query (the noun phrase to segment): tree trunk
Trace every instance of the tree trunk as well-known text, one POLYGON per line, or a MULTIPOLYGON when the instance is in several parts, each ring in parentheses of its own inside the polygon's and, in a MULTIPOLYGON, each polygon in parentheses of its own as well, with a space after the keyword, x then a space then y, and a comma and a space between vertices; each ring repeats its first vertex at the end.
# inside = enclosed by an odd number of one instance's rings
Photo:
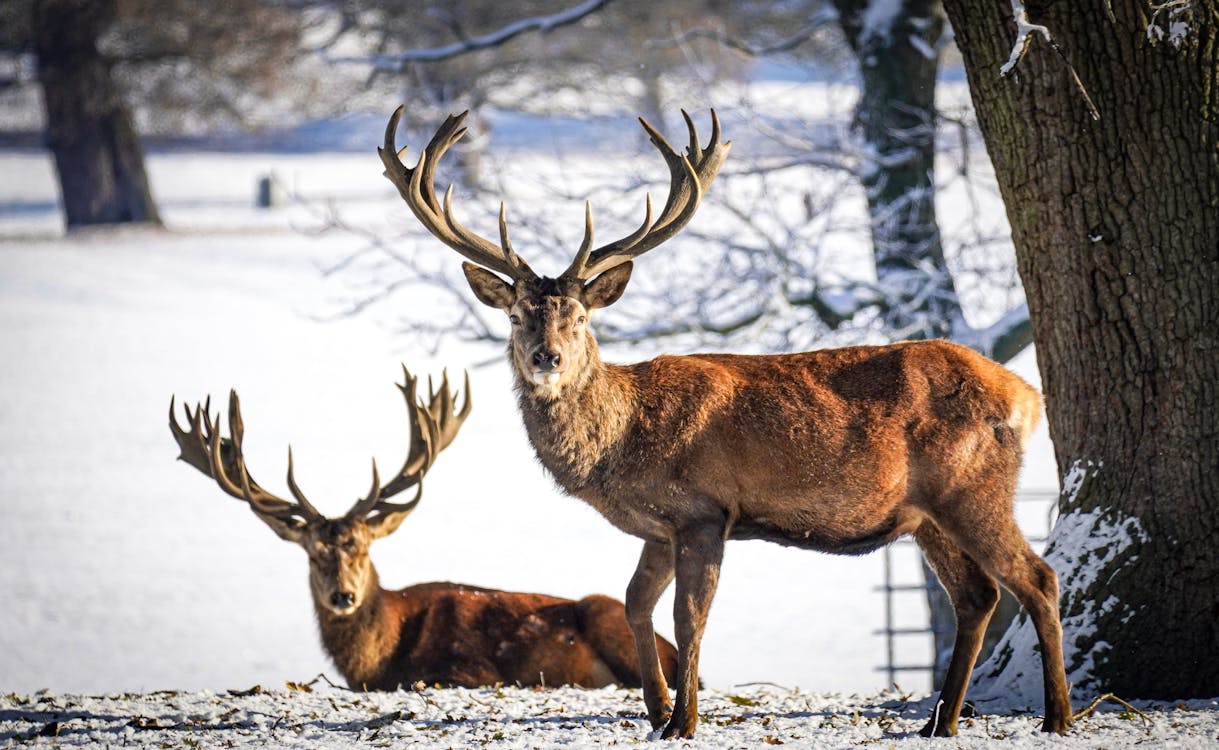
MULTIPOLYGON (((1008 3, 945 0, 964 58, 974 103, 1006 205, 1030 312, 1056 457, 1064 478, 1058 520, 1046 556, 1059 573, 1068 675, 1080 697, 1107 691, 1129 698, 1209 697, 1219 694, 1219 419, 1219 72, 1219 8, 1201 0, 1160 11, 1178 15, 1151 18, 1147 2, 1043 3, 1029 9, 1030 22, 1047 26, 1063 55, 1035 35, 1013 78, 999 78, 1018 32, 1008 3), (1180 43, 1148 41, 1148 25, 1187 32, 1180 43), (1066 62, 1073 65, 1100 115, 1096 121, 1066 62)), ((1003 643, 981 673, 999 691, 1040 684, 1039 669, 1003 643)), ((1004 639, 1018 643, 1029 635, 1018 623, 1004 639)))
POLYGON ((110 66, 97 47, 97 40, 114 18, 114 0, 40 0, 34 5, 33 22, 39 79, 44 92, 47 144, 54 156, 59 177, 67 226, 127 222, 160 222, 144 170, 143 155, 129 115, 111 75, 110 66))
POLYGON ((944 17, 937 1, 921 0, 899 3, 874 0, 835 0, 840 25, 860 65, 862 89, 856 117, 868 154, 860 176, 866 193, 878 280, 893 303, 886 312, 886 326, 901 338, 930 338, 948 335, 961 307, 944 257, 935 208, 934 158, 937 121, 934 98, 944 17))

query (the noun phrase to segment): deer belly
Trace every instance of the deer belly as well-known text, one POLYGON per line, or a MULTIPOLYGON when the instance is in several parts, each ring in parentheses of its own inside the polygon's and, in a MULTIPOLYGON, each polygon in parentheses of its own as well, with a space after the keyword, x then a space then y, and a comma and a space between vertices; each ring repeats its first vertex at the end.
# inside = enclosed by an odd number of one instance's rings
POLYGON ((785 519, 781 522, 767 517, 744 517, 737 520, 728 534, 730 539, 759 539, 784 545, 834 554, 855 555, 867 554, 886 545, 917 527, 918 520, 893 511, 874 523, 862 522, 828 522, 811 519, 785 519))
POLYGON ((642 539, 669 539, 672 535, 672 525, 665 523, 665 515, 661 509, 641 494, 635 494, 636 501, 630 503, 612 502, 595 493, 581 492, 579 496, 595 509, 620 531, 642 539))

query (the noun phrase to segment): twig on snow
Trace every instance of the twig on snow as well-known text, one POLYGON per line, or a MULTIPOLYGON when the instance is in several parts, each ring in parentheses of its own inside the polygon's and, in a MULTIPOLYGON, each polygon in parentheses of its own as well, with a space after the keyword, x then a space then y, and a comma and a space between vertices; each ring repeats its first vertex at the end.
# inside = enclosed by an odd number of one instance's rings
POLYGON ((1105 693, 1094 699, 1091 704, 1072 715, 1072 720, 1074 721, 1084 717, 1088 717, 1092 716, 1101 703, 1108 701, 1120 704, 1130 711, 1138 715, 1148 728, 1154 725, 1151 718, 1144 712, 1112 693, 1105 693))
POLYGON ((337 684, 330 679, 323 671, 306 683, 299 683, 310 687, 321 681, 330 687, 336 689, 349 692, 357 692, 346 686, 337 684))
POLYGON ((733 685, 734 688, 747 687, 767 686, 777 688, 790 693, 794 693, 797 691, 790 687, 769 681, 748 681, 750 682, 737 683, 733 685))

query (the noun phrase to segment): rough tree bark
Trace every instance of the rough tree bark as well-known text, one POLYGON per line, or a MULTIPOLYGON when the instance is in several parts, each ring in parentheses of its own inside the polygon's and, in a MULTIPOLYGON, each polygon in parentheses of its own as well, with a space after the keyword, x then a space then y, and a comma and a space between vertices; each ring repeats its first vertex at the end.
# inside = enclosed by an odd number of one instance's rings
POLYGON ((110 65, 98 49, 97 40, 114 19, 114 0, 38 0, 33 7, 33 28, 39 80, 43 89, 46 113, 46 138, 58 171, 67 226, 128 222, 160 222, 144 168, 143 153, 125 105, 111 75, 110 65))
MULTIPOLYGON (((1108 690, 1127 698, 1181 698, 1219 695, 1219 449, 1219 151, 1219 9, 1212 0, 1164 5, 1157 16, 1145 1, 1029 3, 1027 19, 1020 19, 1020 3, 944 0, 968 73, 973 100, 1005 201, 1029 306, 1056 458, 1064 476, 1059 517, 1046 554, 1061 578, 1067 670, 1079 697, 1108 690), (1033 32, 1012 76, 1000 79, 1000 68, 1013 56, 1018 29, 1033 32), (1031 25, 1017 26, 1014 18, 1045 26, 1063 54, 1057 53, 1031 25), (1098 120, 1072 76, 1071 65, 1094 103, 1098 120)), ((1040 679, 1039 668, 1020 662, 1019 649, 1000 646, 982 673, 1001 690, 1040 679)), ((1018 622, 1004 641, 1027 638, 1018 622)))

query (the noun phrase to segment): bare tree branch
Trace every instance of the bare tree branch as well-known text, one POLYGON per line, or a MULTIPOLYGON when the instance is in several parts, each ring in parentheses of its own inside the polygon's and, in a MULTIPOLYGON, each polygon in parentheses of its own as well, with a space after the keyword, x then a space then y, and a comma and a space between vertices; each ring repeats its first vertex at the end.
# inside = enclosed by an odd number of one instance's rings
POLYGON ((756 58, 776 55, 793 51, 811 40, 816 33, 837 19, 837 13, 827 6, 818 12, 803 26, 795 32, 780 39, 764 44, 754 44, 738 37, 726 34, 721 31, 695 27, 686 30, 672 38, 666 43, 680 43, 693 39, 708 39, 747 57, 756 58))
POLYGON ((395 72, 400 71, 406 65, 411 63, 444 61, 469 53, 499 46, 522 34, 533 31, 543 34, 580 21, 608 4, 612 0, 586 0, 568 10, 548 16, 539 16, 520 20, 484 35, 465 39, 443 46, 412 50, 392 55, 348 56, 330 58, 330 62, 371 64, 377 70, 395 72))

